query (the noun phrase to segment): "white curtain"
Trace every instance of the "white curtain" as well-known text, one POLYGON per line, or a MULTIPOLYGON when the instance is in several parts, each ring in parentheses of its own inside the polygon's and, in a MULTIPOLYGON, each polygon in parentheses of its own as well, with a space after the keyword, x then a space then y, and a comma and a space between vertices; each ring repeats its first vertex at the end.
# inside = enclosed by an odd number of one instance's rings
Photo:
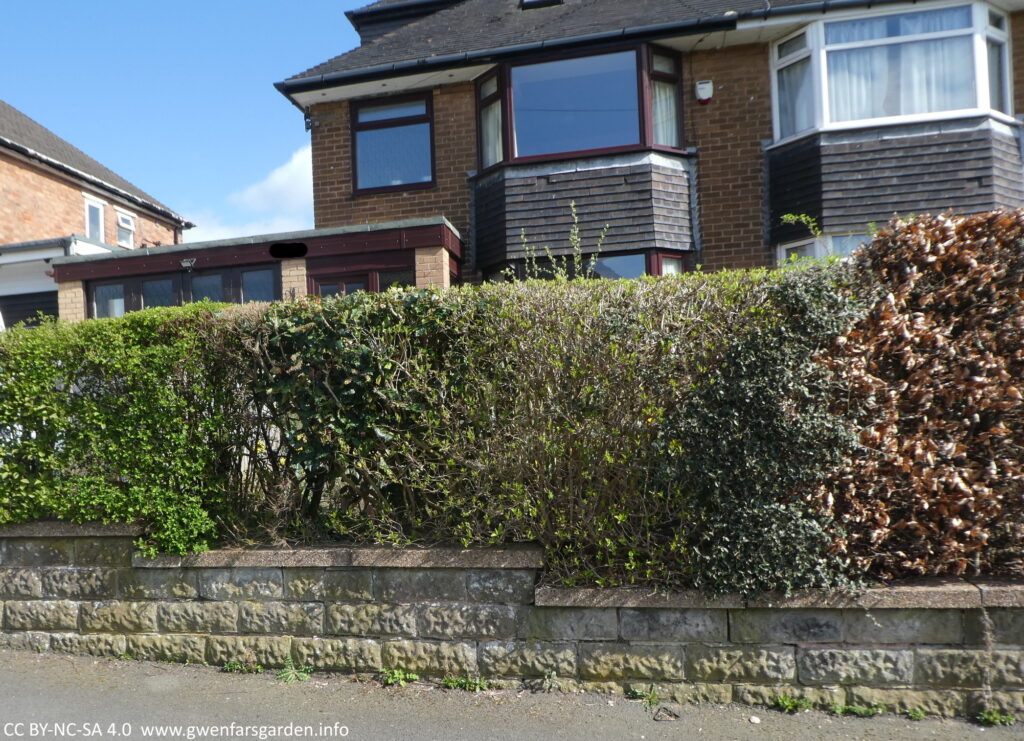
POLYGON ((494 101, 481 111, 482 139, 482 163, 485 168, 502 161, 502 124, 501 105, 500 101, 494 101))
POLYGON ((810 128, 814 125, 814 100, 811 79, 811 58, 806 58, 780 69, 778 73, 779 117, 780 136, 784 138, 810 128))
POLYGON ((898 112, 886 109, 889 61, 889 47, 883 46, 832 52, 828 54, 828 80, 831 120, 837 122, 894 115, 898 112))
POLYGON ((653 107, 653 131, 655 144, 673 147, 680 147, 677 111, 677 88, 674 82, 654 81, 652 85, 653 107))
POLYGON ((965 29, 971 27, 971 12, 969 6, 917 12, 863 19, 826 23, 826 43, 830 45, 917 34, 965 29))

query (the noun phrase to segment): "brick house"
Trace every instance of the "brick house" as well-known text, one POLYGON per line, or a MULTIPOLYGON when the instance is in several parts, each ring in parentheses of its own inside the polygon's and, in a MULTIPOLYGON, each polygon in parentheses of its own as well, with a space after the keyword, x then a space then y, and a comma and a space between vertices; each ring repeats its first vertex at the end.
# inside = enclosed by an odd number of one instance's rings
POLYGON ((153 245, 180 243, 183 230, 192 226, 179 215, 8 104, 0 100, 0 316, 6 325, 34 317, 38 311, 52 315, 58 314, 58 290, 49 274, 51 260, 67 255, 108 254, 153 245))
POLYGON ((276 85, 304 113, 312 138, 316 228, 326 228, 410 218, 445 217, 464 238, 463 273, 484 279, 523 262, 525 241, 557 252, 567 250, 571 202, 578 210, 584 246, 593 247, 608 226, 596 272, 614 277, 677 272, 699 263, 711 268, 771 265, 791 254, 844 253, 893 212, 976 211, 1024 203, 1020 125, 1013 115, 1024 92, 1023 2, 791 0, 383 0, 346 14, 361 35, 361 45, 276 85), (781 223, 786 213, 811 215, 824 233, 814 239, 805 227, 781 223))

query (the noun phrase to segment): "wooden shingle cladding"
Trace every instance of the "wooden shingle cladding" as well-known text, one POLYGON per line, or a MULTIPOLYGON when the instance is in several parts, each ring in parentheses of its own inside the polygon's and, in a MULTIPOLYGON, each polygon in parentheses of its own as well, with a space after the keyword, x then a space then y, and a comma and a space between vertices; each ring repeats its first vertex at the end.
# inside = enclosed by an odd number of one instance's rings
POLYGON ((603 229, 607 228, 601 252, 656 249, 672 251, 687 251, 695 249, 691 208, 692 164, 689 157, 647 153, 536 165, 500 167, 476 180, 474 196, 476 264, 479 269, 527 257, 526 244, 542 252, 547 248, 554 254, 570 251, 569 236, 572 225, 572 203, 576 207, 583 249, 587 252, 595 251, 603 229))
POLYGON ((806 228, 781 225, 782 214, 805 214, 816 219, 825 233, 864 233, 869 224, 886 222, 893 214, 936 213, 949 209, 966 213, 983 211, 1002 206, 1019 206, 1024 199, 1020 146, 1012 128, 985 117, 965 120, 817 134, 768 151, 770 231, 771 243, 778 244, 808 236, 806 228))

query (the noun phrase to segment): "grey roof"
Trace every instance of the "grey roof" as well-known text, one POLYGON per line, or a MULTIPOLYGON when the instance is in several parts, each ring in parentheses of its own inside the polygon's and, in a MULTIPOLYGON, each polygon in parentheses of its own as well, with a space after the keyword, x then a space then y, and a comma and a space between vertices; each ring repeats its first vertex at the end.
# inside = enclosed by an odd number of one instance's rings
POLYGON ((69 172, 107 190, 126 196, 130 199, 160 212, 181 224, 187 223, 183 218, 148 194, 7 103, 0 99, 0 146, 19 151, 24 154, 69 172))
MULTIPOLYGON (((433 13, 288 79, 281 86, 287 88, 294 81, 426 59, 490 50, 514 50, 519 46, 662 25, 673 25, 721 18, 731 10, 738 17, 764 12, 766 8, 808 7, 821 4, 804 0, 775 0, 768 6, 764 0, 564 0, 562 4, 523 9, 519 0, 464 0, 455 6, 433 13)), ((376 9, 408 0, 381 0, 368 7, 376 9)))

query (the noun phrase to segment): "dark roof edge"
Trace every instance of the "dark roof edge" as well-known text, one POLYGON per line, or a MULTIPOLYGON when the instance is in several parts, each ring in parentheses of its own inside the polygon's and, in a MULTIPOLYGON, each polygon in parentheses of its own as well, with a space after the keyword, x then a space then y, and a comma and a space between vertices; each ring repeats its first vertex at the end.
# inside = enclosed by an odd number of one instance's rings
POLYGON ((65 236, 63 237, 51 238, 21 242, 4 244, 0 245, 0 255, 34 251, 50 248, 62 248, 67 256, 71 245, 74 240, 74 236, 65 236))
MULTIPOLYGON (((390 77, 397 73, 427 71, 439 67, 463 66, 482 61, 493 61, 528 51, 561 48, 615 40, 633 40, 662 37, 678 32, 688 35, 721 31, 735 30, 738 20, 766 20, 771 17, 794 15, 856 7, 903 3, 907 0, 825 0, 784 7, 734 12, 702 19, 627 28, 589 35, 480 50, 471 52, 406 61, 366 68, 285 80, 274 84, 275 88, 301 109, 301 105, 291 98, 291 94, 311 91, 343 83, 352 84, 390 77)), ((410 0, 414 2, 424 2, 427 0, 410 0)))
POLYGON ((161 205, 139 197, 107 182, 99 178, 72 167, 60 161, 4 137, 0 136, 0 146, 6 147, 23 155, 109 191, 170 219, 175 222, 183 229, 188 229, 196 226, 176 213, 161 205))
POLYGON ((407 0, 407 1, 381 7, 365 7, 347 11, 345 15, 358 32, 360 24, 384 18, 391 17, 398 19, 408 16, 415 16, 446 8, 462 0, 407 0))

